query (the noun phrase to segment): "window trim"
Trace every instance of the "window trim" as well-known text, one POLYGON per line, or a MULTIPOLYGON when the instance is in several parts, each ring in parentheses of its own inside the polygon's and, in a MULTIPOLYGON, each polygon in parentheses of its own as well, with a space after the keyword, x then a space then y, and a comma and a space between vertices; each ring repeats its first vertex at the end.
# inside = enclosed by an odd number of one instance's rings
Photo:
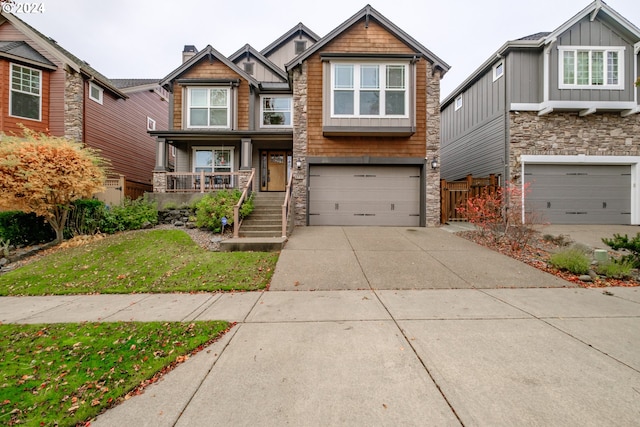
POLYGON ((386 61, 382 62, 374 61, 331 61, 330 66, 330 118, 335 119, 347 119, 351 118, 360 119, 405 119, 410 118, 410 100, 413 89, 410 78, 410 63, 405 61, 386 61), (400 115, 386 114, 386 96, 380 96, 379 101, 379 114, 376 115, 360 114, 359 110, 360 92, 370 90, 373 88, 363 88, 360 83, 362 66, 378 66, 378 86, 377 90, 381 93, 398 92, 404 92, 404 114, 400 115), (346 89, 354 91, 354 107, 353 114, 335 114, 335 94, 336 90, 344 90, 346 89), (387 88, 387 66, 402 66, 404 70, 404 89, 387 88), (337 65, 348 65, 353 66, 352 88, 344 88, 336 87, 336 75, 335 70, 337 65))
MULTIPOLYGON (((192 160, 191 169, 193 173, 197 173, 196 170, 196 151, 206 151, 215 152, 216 150, 223 151, 230 151, 229 160, 229 172, 233 173, 235 171, 234 164, 235 148, 231 146, 193 146, 192 149, 192 160)), ((212 171, 207 173, 216 173, 215 161, 212 165, 212 171)))
POLYGON ((156 121, 150 117, 147 116, 147 129, 148 131, 152 131, 156 130, 156 121))
POLYGON ((42 113, 43 95, 42 97, 43 74, 42 70, 37 69, 18 64, 10 63, 9 82, 9 116, 27 120, 37 121, 41 122, 43 118, 42 113), (13 113, 12 103, 14 91, 30 95, 35 96, 33 93, 29 93, 14 89, 12 83, 14 67, 18 67, 35 71, 39 73, 39 80, 38 97, 39 101, 38 112, 38 119, 34 118, 21 116, 13 113))
POLYGON ((283 94, 279 95, 260 95, 260 114, 259 118, 260 122, 260 128, 292 128, 293 126, 294 115, 293 109, 294 111, 293 104, 293 97, 290 95, 286 95, 283 94), (290 109, 289 111, 291 119, 291 124, 287 125, 264 125, 264 105, 263 100, 266 98, 285 98, 290 100, 290 109))
MULTIPOLYGON (((206 86, 188 86, 185 88, 187 93, 186 100, 186 110, 187 110, 185 127, 188 129, 229 129, 232 127, 231 122, 231 101, 232 93, 231 88, 212 85, 206 86), (220 90, 224 90, 227 92, 226 103, 227 115, 226 125, 191 125, 191 104, 192 90, 195 89, 205 89, 209 90, 213 89, 220 90)), ((211 109, 211 105, 207 105, 207 110, 211 109)))
POLYGON ((501 60, 493 66, 493 82, 497 81, 500 78, 504 75, 504 60, 501 60), (500 72, 498 75, 498 70, 500 67, 500 72))
MULTIPOLYGON (((625 90, 625 76, 624 69, 625 65, 624 56, 626 50, 625 46, 558 46, 558 85, 559 89, 568 89, 625 90), (589 84, 585 85, 574 83, 564 83, 564 52, 580 52, 589 52, 589 84), (591 54, 594 52, 603 52, 603 85, 592 85, 591 73, 592 67, 591 54), (607 61, 606 59, 609 52, 616 52, 618 55, 618 61, 617 68, 618 84, 608 84, 607 61)), ((576 59, 574 66, 574 82, 577 82, 578 76, 577 70, 578 62, 576 59)))
POLYGON ((103 106, 103 99, 104 89, 93 82, 89 81, 89 99, 93 100, 93 101, 98 103, 103 106), (99 94, 97 98, 93 96, 92 91, 92 89, 97 89, 99 94))
POLYGON ((463 99, 462 94, 458 96, 457 96, 454 101, 454 107, 455 111, 457 111, 461 109, 463 105, 463 99))

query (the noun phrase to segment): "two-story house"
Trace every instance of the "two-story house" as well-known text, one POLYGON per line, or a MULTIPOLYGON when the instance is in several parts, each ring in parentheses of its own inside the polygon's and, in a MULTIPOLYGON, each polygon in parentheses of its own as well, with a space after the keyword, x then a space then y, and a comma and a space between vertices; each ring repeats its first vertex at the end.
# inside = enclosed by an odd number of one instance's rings
POLYGON ((441 136, 442 178, 455 181, 469 174, 478 176, 499 175, 503 181, 520 184, 524 191, 525 209, 534 220, 562 224, 640 224, 640 123, 638 89, 634 84, 638 76, 638 53, 640 49, 640 29, 603 2, 596 0, 555 30, 535 34, 505 43, 441 103, 441 136))
POLYGON ((260 52, 246 45, 227 59, 209 45, 201 51, 187 46, 187 61, 160 82, 170 93, 171 129, 150 133, 158 138, 158 152, 154 183, 157 192, 215 188, 235 184, 237 171, 256 169, 253 189, 262 192, 281 192, 292 179, 296 225, 386 225, 423 226, 439 224, 439 81, 449 68, 446 63, 370 6, 366 6, 321 39, 300 23, 260 52), (176 147, 176 173, 166 174, 168 146, 176 147), (213 175, 208 182, 204 172, 213 175))
POLYGON ((147 134, 149 129, 166 128, 168 117, 168 94, 159 85, 157 80, 111 80, 14 15, 2 12, 0 18, 0 132, 20 134, 20 123, 31 129, 80 141, 93 148, 99 149, 102 155, 110 161, 111 166, 110 173, 124 176, 124 195, 135 198, 152 189, 152 170, 155 164, 155 139, 147 134))

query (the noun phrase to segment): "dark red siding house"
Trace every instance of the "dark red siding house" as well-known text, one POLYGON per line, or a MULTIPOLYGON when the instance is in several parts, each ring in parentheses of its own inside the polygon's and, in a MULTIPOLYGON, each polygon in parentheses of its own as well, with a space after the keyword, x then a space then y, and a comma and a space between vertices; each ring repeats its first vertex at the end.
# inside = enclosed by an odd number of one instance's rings
POLYGON ((0 133, 20 133, 19 122, 34 130, 74 139, 100 151, 111 163, 110 173, 123 179, 123 195, 134 198, 152 189, 152 172, 155 161, 155 140, 146 133, 156 128, 166 128, 168 124, 168 104, 166 92, 157 84, 157 80, 111 80, 106 77, 47 37, 12 14, 0 12, 0 133))

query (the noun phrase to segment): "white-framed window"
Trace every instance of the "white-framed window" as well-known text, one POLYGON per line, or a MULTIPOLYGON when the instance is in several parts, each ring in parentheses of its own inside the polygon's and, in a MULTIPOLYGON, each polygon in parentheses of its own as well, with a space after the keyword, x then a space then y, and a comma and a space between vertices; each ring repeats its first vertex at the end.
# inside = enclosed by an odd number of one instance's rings
POLYGON ((230 119, 231 115, 230 108, 230 89, 219 87, 193 87, 188 88, 187 101, 188 108, 187 119, 187 128, 230 128, 230 119))
POLYGON ((261 122, 260 126, 264 128, 275 127, 292 127, 292 96, 261 96, 261 122))
POLYGON ((333 117, 408 117, 408 106, 409 98, 407 80, 407 64, 347 63, 331 63, 331 112, 333 117))
POLYGON ((11 72, 10 109, 10 116, 18 117, 40 121, 41 120, 42 100, 42 71, 15 64, 11 64, 11 72))
POLYGON ((147 129, 150 131, 156 130, 156 121, 153 119, 149 117, 147 117, 147 129))
POLYGON ((195 147, 193 150, 193 171, 197 173, 199 172, 212 173, 220 172, 224 173, 233 171, 233 155, 234 151, 233 147, 195 147))
POLYGON ((587 88, 592 89, 624 89, 624 47, 590 47, 560 46, 559 51, 559 89, 587 88))
POLYGON ((100 104, 103 104, 103 95, 104 89, 92 82, 89 82, 89 98, 94 101, 100 104))
POLYGON ((456 111, 462 108, 463 104, 463 100, 462 95, 459 95, 459 96, 455 98, 454 105, 455 111, 456 111))
POLYGON ((504 62, 500 60, 493 68, 493 81, 495 81, 502 77, 504 73, 504 62))

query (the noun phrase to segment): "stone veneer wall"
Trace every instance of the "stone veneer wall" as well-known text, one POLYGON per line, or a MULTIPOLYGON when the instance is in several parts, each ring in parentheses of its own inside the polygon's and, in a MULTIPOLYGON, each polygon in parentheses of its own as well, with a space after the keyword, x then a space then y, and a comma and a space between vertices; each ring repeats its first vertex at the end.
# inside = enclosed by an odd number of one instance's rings
POLYGON ((512 182, 519 182, 521 173, 520 155, 576 155, 580 154, 606 156, 640 155, 640 115, 637 114, 622 118, 619 113, 598 113, 580 117, 577 112, 567 113, 552 113, 539 117, 536 112, 510 112, 510 172, 512 182))
POLYGON ((426 104, 426 125, 427 129, 426 146, 426 209, 426 226, 440 226, 440 166, 436 169, 431 169, 431 161, 435 156, 440 164, 440 85, 441 75, 440 71, 433 72, 431 64, 427 62, 427 85, 426 104))
POLYGON ((293 71, 293 106, 294 110, 293 159, 294 165, 299 159, 302 163, 301 168, 294 171, 293 194, 294 225, 299 226, 306 225, 307 203, 307 164, 306 160, 308 141, 307 128, 308 124, 307 119, 307 77, 308 66, 305 61, 300 67, 296 67, 293 71))
POLYGON ((65 82, 64 105, 65 105, 64 120, 65 137, 71 139, 78 141, 83 141, 83 112, 84 90, 84 81, 80 74, 73 71, 65 70, 65 82))

